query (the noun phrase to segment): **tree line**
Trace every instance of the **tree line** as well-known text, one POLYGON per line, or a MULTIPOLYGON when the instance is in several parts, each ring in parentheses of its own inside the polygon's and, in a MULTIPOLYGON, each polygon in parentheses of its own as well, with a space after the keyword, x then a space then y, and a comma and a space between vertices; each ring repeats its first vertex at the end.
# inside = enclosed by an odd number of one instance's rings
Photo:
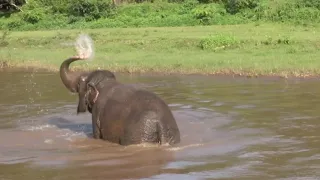
POLYGON ((202 25, 225 24, 235 24, 260 21, 285 22, 289 22, 301 24, 320 22, 320 0, 0 0, 0 10, 5 13, 0 16, 0 27, 5 28, 21 30, 50 29, 67 27, 72 28, 84 27, 91 28, 116 27, 167 26, 187 26, 202 25))

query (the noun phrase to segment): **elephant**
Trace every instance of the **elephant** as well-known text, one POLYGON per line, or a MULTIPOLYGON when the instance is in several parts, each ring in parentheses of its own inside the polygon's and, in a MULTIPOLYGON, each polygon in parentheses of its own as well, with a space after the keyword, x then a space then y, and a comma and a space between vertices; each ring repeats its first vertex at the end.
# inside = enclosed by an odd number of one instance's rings
MULTIPOLYGON (((79 93, 80 83, 82 81, 84 81, 91 72, 71 72, 69 68, 71 63, 78 60, 83 60, 85 59, 79 56, 73 56, 63 61, 64 62, 60 65, 60 69, 59 71, 60 73, 60 77, 63 83, 68 90, 73 93, 78 93, 79 97, 79 103, 83 105, 85 103, 83 102, 80 103, 80 101, 84 101, 83 95, 80 91, 79 93)), ((114 74, 111 72, 109 70, 107 76, 110 78, 116 78, 114 74)), ((80 111, 79 108, 86 108, 78 105, 77 113, 78 115, 80 111)), ((90 113, 91 109, 88 109, 90 113)))
POLYGON ((129 145, 144 143, 154 143, 162 145, 172 145, 180 142, 180 132, 175 119, 168 105, 159 96, 152 92, 119 82, 115 77, 113 73, 107 70, 96 70, 89 72, 76 73, 69 71, 69 64, 81 58, 69 58, 62 63, 60 70, 60 76, 65 86, 72 92, 77 92, 79 95, 79 101, 77 110, 77 114, 84 113, 88 110, 91 114, 92 118, 93 138, 100 139, 126 146, 129 145))

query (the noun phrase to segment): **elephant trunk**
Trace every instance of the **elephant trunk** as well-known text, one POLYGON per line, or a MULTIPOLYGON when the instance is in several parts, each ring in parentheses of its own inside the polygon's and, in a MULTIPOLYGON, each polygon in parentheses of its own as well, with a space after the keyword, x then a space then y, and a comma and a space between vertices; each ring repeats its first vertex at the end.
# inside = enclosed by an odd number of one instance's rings
POLYGON ((84 74, 82 73, 74 72, 70 71, 69 67, 72 62, 82 59, 82 58, 75 56, 76 57, 71 57, 67 59, 61 64, 60 69, 60 77, 63 83, 69 91, 74 92, 78 92, 78 88, 77 85, 81 74, 84 74))
POLYGON ((87 106, 86 102, 85 97, 83 98, 79 98, 79 101, 77 109, 77 114, 86 112, 87 108, 87 106))

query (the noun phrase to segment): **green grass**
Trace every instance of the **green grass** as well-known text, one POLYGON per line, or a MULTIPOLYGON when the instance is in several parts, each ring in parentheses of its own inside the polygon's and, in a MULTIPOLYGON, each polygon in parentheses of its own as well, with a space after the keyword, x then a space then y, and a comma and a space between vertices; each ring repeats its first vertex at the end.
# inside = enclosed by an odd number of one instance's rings
POLYGON ((76 62, 71 66, 76 69, 94 69, 99 68, 106 69, 116 72, 143 73, 172 73, 195 74, 228 74, 252 76, 266 75, 287 77, 292 76, 316 76, 320 74, 320 37, 316 34, 320 29, 317 25, 313 27, 293 26, 278 24, 247 24, 245 25, 226 25, 186 27, 130 28, 119 28, 82 30, 36 31, 12 32, 0 38, 0 66, 19 67, 28 67, 45 68, 56 72, 63 60, 76 54, 72 44, 80 32, 89 33, 94 40, 95 50, 95 57, 93 61, 76 62))

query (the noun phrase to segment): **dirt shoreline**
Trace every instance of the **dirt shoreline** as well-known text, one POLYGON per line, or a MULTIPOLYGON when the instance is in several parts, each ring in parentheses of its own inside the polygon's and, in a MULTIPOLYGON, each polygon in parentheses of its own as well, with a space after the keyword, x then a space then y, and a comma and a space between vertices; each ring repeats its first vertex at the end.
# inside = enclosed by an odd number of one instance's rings
MULTIPOLYGON (((206 77, 212 77, 226 79, 235 78, 246 79, 250 79, 273 80, 320 80, 320 74, 313 75, 311 74, 303 75, 299 74, 299 76, 293 75, 294 73, 285 76, 278 74, 266 74, 254 75, 247 73, 243 72, 237 73, 229 71, 229 73, 223 73, 219 72, 215 73, 195 73, 173 72, 160 72, 156 71, 142 72, 137 71, 133 72, 129 72, 126 70, 115 70, 114 73, 117 74, 130 75, 134 76, 138 75, 147 76, 183 76, 206 77)), ((29 73, 27 72, 40 73, 55 73, 59 72, 59 68, 55 68, 48 66, 44 66, 40 67, 33 65, 26 66, 16 65, 9 65, 4 62, 0 62, 0 72, 24 72, 29 73)), ((76 67, 71 69, 74 71, 80 71, 84 69, 82 68, 76 67)), ((90 71, 95 69, 89 69, 85 71, 90 71)))

